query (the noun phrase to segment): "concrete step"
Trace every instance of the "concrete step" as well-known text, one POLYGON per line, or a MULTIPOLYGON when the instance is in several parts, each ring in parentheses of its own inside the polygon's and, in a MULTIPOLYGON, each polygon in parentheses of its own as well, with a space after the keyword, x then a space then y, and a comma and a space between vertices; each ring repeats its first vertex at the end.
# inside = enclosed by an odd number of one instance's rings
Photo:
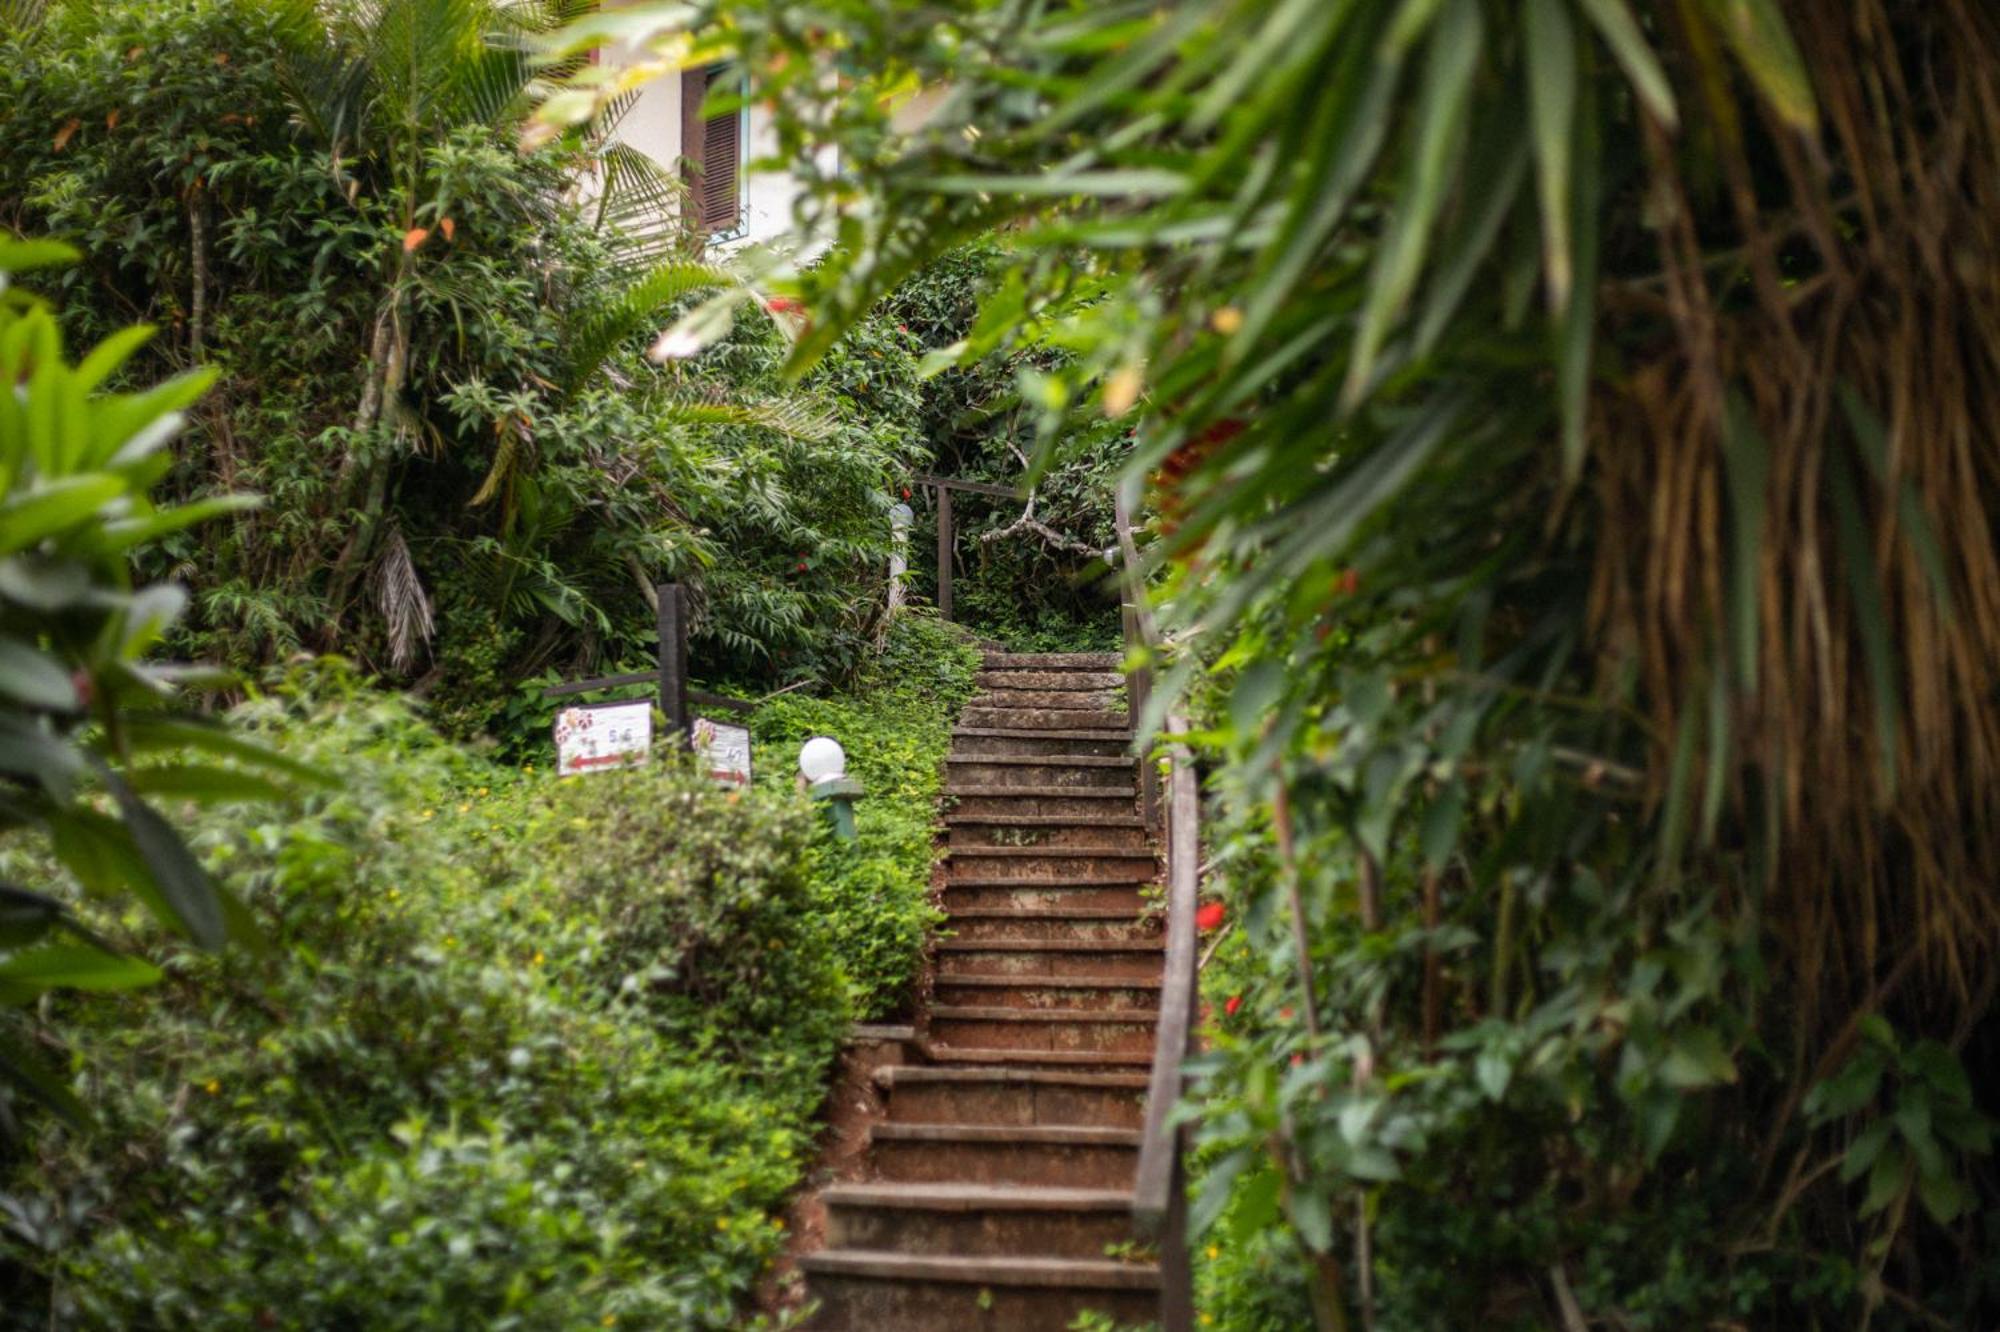
POLYGON ((1089 845, 1054 847, 985 846, 948 846, 945 852, 948 882, 979 881, 1099 882, 1150 881, 1158 877, 1157 857, 1150 846, 1089 845))
POLYGON ((1085 1259, 1103 1259, 1108 1247, 1132 1242, 1131 1195, 1122 1191, 1063 1188, 1012 1188, 960 1184, 836 1184, 821 1194, 827 1208, 827 1244, 835 1250, 874 1250, 905 1254, 1030 1255, 1085 1259))
POLYGON ((983 669, 975 674, 975 685, 985 690, 1004 690, 1110 691, 1123 689, 1127 678, 1117 670, 1099 671, 1073 668, 1032 670, 1014 669, 983 669))
POLYGON ((960 726, 966 729, 989 729, 1064 732, 1099 731, 1113 730, 1129 734, 1129 723, 1124 713, 1091 706, 1075 707, 970 706, 961 711, 960 726))
POLYGON ((1142 1127, 1146 1072, 1110 1072, 1073 1068, 981 1067, 908 1065, 875 1070, 875 1081, 887 1094, 892 1121, 903 1122, 1038 1125, 1073 1125, 1135 1129, 1142 1127))
POLYGON ((941 1005, 1000 1006, 1021 1009, 1157 1009, 1162 981, 1157 977, 1126 977, 1090 975, 1028 977, 973 973, 954 969, 938 971, 933 978, 933 1000, 941 1005))
POLYGON ((1157 937, 1143 940, 1119 941, 1003 938, 997 939, 942 939, 936 945, 941 967, 967 973, 1021 977, 1099 975, 1125 977, 1158 977, 1163 960, 1164 940, 1157 937))
POLYGON ((1098 726, 1064 730, 1003 726, 961 727, 953 732, 952 755, 969 757, 993 754, 1069 757, 1088 755, 1120 759, 1136 767, 1136 760, 1131 751, 1132 738, 1129 732, 1119 728, 1098 726))
POLYGON ((1131 1188, 1141 1135, 1137 1130, 1072 1126, 1042 1126, 891 1123, 870 1126, 870 1162, 878 1179, 899 1182, 946 1182, 1110 1188, 1131 1188))
POLYGON ((1153 1057, 1151 1052, 1128 1052, 1026 1051, 1022 1050, 957 1048, 920 1041, 917 1046, 924 1058, 939 1066, 982 1068, 1086 1069, 1100 1071, 1119 1069, 1149 1070, 1153 1057))
POLYGON ((1102 1312, 1121 1324, 1144 1324, 1158 1319, 1158 1267, 1100 1259, 1023 1258, 1015 1256, 980 1257, 963 1254, 907 1255, 871 1250, 832 1249, 803 1257, 800 1264, 820 1310, 806 1326, 813 1332, 1064 1332, 1086 1312, 1102 1312))
POLYGON ((1066 904, 1050 907, 1003 906, 974 907, 948 912, 949 919, 945 927, 951 937, 966 940, 1005 938, 1056 940, 1071 939, 1122 941, 1153 938, 1163 931, 1163 923, 1137 909, 1066 904))
POLYGON ((961 784, 944 790, 947 814, 969 818, 991 815, 1020 815, 1090 817, 1104 813, 1136 815, 1136 789, 1129 785, 1107 785, 1100 787, 961 784))
POLYGON ((927 1034, 933 1044, 955 1048, 1014 1049, 1039 1051, 1146 1052, 1155 1049, 1156 1010, 1086 1009, 1020 1009, 1002 1006, 940 1006, 931 1009, 927 1034))
POLYGON ((1123 721, 1126 709, 1122 692, 1110 689, 1056 687, 1039 689, 1019 688, 990 689, 976 696, 967 703, 968 708, 1004 710, 1076 710, 1115 716, 1123 721))
POLYGON ((1143 885, 1127 882, 1088 884, 1063 883, 1047 884, 1008 880, 996 884, 968 886, 962 882, 947 886, 944 891, 944 905, 947 913, 1001 908, 1058 910, 1074 907, 1097 909, 1116 909, 1136 915, 1146 908, 1147 902, 1141 891, 1143 885))
POLYGON ((946 816, 948 846, 953 848, 1008 847, 1057 848, 1108 846, 1126 849, 1143 849, 1149 847, 1149 834, 1137 813, 1109 811, 1083 815, 1004 814, 965 814, 954 811, 946 816))
POLYGON ((1136 812, 1115 809, 1094 811, 1084 815, 1029 813, 1008 813, 974 814, 955 809, 946 815, 946 824, 955 826, 976 825, 991 827, 1038 828, 1063 828, 1088 827, 1141 829, 1145 826, 1136 812))
POLYGON ((1116 671, 1121 663, 1120 654, 1114 652, 1096 653, 1023 653, 990 652, 983 654, 982 668, 991 671, 1014 670, 1116 671))
POLYGON ((946 758, 949 778, 968 785, 1077 788, 1126 788, 1132 781, 1136 762, 1128 755, 1090 755, 971 753, 954 752, 946 758))

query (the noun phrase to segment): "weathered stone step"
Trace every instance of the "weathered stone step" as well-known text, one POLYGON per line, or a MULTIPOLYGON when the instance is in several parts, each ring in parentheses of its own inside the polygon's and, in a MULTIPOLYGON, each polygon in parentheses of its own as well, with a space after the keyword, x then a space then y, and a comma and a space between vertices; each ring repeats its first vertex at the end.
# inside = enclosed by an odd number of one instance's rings
POLYGON ((1122 661, 1118 653, 1025 653, 987 652, 982 656, 982 668, 989 670, 1057 670, 1116 671, 1122 661))
POLYGON ((1125 721, 1125 709, 1122 695, 1110 690, 1068 689, 1003 689, 988 691, 973 698, 966 706, 970 708, 1002 710, 1022 709, 1041 710, 1051 709, 1085 711, 1116 719, 1121 726, 1125 721))
POLYGON ((1116 1073, 1060 1068, 906 1066, 877 1069, 874 1080, 887 1092, 892 1120, 901 1122, 1049 1125, 1062 1124, 1135 1129, 1141 1126, 1147 1075, 1143 1072, 1116 1073))
POLYGON ((1091 974, 1031 977, 973 973, 951 970, 934 975, 934 1002, 945 1005, 994 1005, 1023 1009, 1059 1009, 1066 1008, 1146 1010, 1158 1008, 1162 981, 1157 977, 1122 977, 1091 974))
POLYGON ((1069 762, 1078 758, 1115 758, 1124 764, 1127 781, 1139 762, 1132 755, 1132 736, 1121 730, 1107 730, 1101 727, 1062 733, 1051 730, 1028 730, 1014 726, 977 726, 966 732, 952 732, 952 758, 983 758, 988 754, 1015 754, 1040 758, 1046 762, 1069 762))
POLYGON ((967 889, 980 888, 1039 890, 1133 887, 1157 884, 1158 874, 1147 875, 1144 862, 1134 859, 1120 863, 1120 867, 1108 874, 1084 874, 1073 864, 1066 863, 1058 867, 1061 871, 1041 880, 1026 880, 1014 877, 970 872, 952 877, 946 887, 967 889))
POLYGON ((920 1041, 917 1046, 925 1058, 936 1064, 980 1068, 1024 1067, 1029 1068, 1083 1068, 1104 1071, 1114 1068, 1150 1069, 1152 1053, 1124 1052, 1031 1051, 1007 1049, 961 1049, 920 1041))
POLYGON ((1130 850, 1149 849, 1149 835, 1137 814, 1103 813, 1088 815, 965 815, 954 812, 947 816, 947 847, 972 852, 990 848, 1065 850, 1107 846, 1130 850))
POLYGON ((960 714, 961 727, 968 730, 993 730, 1039 732, 1115 732, 1129 737, 1129 724, 1124 714, 1093 707, 1030 707, 969 705, 960 714))
POLYGON ((1158 976, 1162 962, 1163 940, 1157 938, 1123 941, 1060 939, 941 939, 936 946, 940 956, 952 969, 971 973, 1022 976, 1071 975, 1158 976))
POLYGON ((1141 1136, 1137 1130, 1073 1126, 1041 1126, 896 1123, 874 1123, 869 1130, 871 1163, 879 1179, 906 1182, 956 1182, 1108 1188, 1130 1188, 1141 1136))
POLYGON ((946 791, 948 813, 969 820, 991 815, 1029 815, 1087 820, 1104 814, 1136 815, 1136 803, 1130 786, 1082 787, 1026 787, 983 786, 946 791))
POLYGON ((983 669, 976 673, 974 682, 977 687, 988 690, 1114 691, 1125 688, 1127 677, 1115 670, 1070 669, 983 669))
POLYGON ((828 1214, 827 1243, 836 1250, 875 1250, 907 1254, 1028 1255, 1102 1259, 1107 1248, 1132 1241, 1131 1194, 1119 1191, 1064 1188, 1013 1188, 963 1184, 879 1183, 832 1185, 822 1195, 828 1214))
POLYGON ((947 928, 954 939, 969 940, 1008 938, 1048 940, 1065 939, 1123 941, 1149 938, 1159 934, 1163 925, 1155 918, 1143 914, 1143 908, 1095 907, 1076 903, 1047 907, 1003 906, 948 909, 947 928))
POLYGON ((1118 811, 1094 812, 1087 816, 1034 813, 1006 813, 984 814, 953 810, 945 816, 947 825, 973 825, 1021 828, 1069 828, 1076 827, 1109 828, 1120 827, 1143 828, 1143 822, 1136 812, 1118 811))
POLYGON ((948 846, 945 851, 948 882, 1001 881, 1084 882, 1149 881, 1157 876, 1156 856, 1149 846, 1090 845, 1086 846, 948 846))
MULTIPOLYGON (((956 752, 947 757, 949 776, 970 785, 995 786, 1015 785, 1041 787, 1062 786, 1081 788, 1122 787, 1132 781, 1135 763, 1131 756, 1044 753, 956 752)), ((1032 742, 989 742, 1025 744, 1032 742)))
POLYGON ((820 1301, 820 1311, 807 1326, 814 1332, 1063 1332, 1087 1312, 1103 1312, 1121 1325, 1156 1321, 1159 1280, 1157 1266, 1098 1259, 983 1257, 962 1254, 904 1255, 877 1251, 832 1249, 802 1258, 811 1295, 820 1301))
POLYGON ((943 897, 946 914, 991 909, 1062 910, 1074 907, 1116 910, 1137 917, 1148 905, 1140 890, 1143 885, 1127 881, 1108 884, 1040 883, 1029 881, 1006 880, 996 884, 951 883, 945 887, 943 897))
POLYGON ((1016 1049, 1039 1051, 1142 1052, 1154 1049, 1157 1012, 1148 1010, 1089 1009, 1018 1009, 995 1006, 939 1006, 931 1009, 928 1033, 932 1043, 953 1048, 1016 1049))
POLYGON ((1020 802, 1044 799, 1083 800, 1094 803, 1136 799, 1136 788, 1130 785, 1110 786, 1080 790, 1074 787, 1055 785, 1044 786, 1024 785, 1011 786, 962 783, 946 787, 943 795, 959 802, 959 812, 966 812, 963 807, 966 802, 979 799, 989 799, 1020 802))

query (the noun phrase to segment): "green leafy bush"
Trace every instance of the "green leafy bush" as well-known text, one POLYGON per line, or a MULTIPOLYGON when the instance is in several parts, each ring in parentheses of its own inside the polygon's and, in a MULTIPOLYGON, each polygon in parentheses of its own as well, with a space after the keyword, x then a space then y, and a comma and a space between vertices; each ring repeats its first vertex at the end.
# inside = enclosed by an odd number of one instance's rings
POLYGON ((927 616, 906 613, 893 622, 883 653, 851 693, 825 699, 786 695, 763 703, 752 717, 753 740, 760 747, 758 784, 768 789, 795 783, 797 752, 805 740, 820 734, 839 740, 848 756, 848 772, 862 782, 868 794, 856 804, 856 840, 847 844, 824 834, 814 841, 811 864, 817 910, 823 914, 855 996, 856 1013, 864 1021, 905 1011, 930 931, 942 918, 932 904, 930 886, 935 853, 936 809, 953 720, 971 693, 980 653, 963 632, 927 616))
MULTIPOLYGON (((195 841, 204 859, 246 902, 272 946, 268 956, 157 951, 165 982, 116 1008, 79 997, 50 1014, 80 1070, 77 1091, 108 1129, 101 1139, 42 1129, 0 1177, 0 1328, 261 1326, 725 1327, 783 1236, 774 1214, 810 1156, 811 1120, 849 1011, 831 927, 810 878, 814 816, 786 790, 726 791, 672 762, 577 780, 499 768, 444 743, 401 700, 361 691, 321 672, 245 707, 239 719, 294 756, 342 773, 343 785, 282 814, 233 805, 210 814, 195 841)), ((49 864, 17 843, 0 870, 54 887, 49 864)))

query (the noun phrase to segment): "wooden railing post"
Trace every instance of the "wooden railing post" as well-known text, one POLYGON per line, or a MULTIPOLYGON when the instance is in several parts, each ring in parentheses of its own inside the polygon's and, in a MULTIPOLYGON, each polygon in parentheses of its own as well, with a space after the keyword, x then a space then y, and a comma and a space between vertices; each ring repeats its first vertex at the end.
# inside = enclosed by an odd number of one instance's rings
POLYGON ((953 608, 952 583, 952 569, 954 542, 951 488, 940 483, 936 488, 938 533, 937 538, 937 609, 942 619, 951 621, 953 608))
POLYGON ((677 743, 682 742, 688 733, 690 724, 687 683, 687 642, 684 591, 678 583, 658 584, 658 678, 659 706, 666 719, 667 733, 677 743))
MULTIPOLYGON (((1161 828, 1161 807, 1158 765, 1151 753, 1151 745, 1146 745, 1140 756, 1139 777, 1141 812, 1147 827, 1158 833, 1161 828)), ((1152 691, 1152 671, 1149 663, 1141 665, 1128 675, 1128 711, 1136 738, 1149 710, 1152 691)), ((1145 647, 1137 607, 1129 600, 1122 605, 1125 644, 1129 655, 1132 650, 1145 647)))

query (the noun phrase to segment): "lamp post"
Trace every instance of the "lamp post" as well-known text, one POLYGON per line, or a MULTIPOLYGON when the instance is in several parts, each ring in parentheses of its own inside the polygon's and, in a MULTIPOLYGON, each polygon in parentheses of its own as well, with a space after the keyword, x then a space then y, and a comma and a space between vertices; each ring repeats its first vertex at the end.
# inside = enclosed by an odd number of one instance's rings
POLYGON ((809 739, 799 752, 799 768, 811 797, 824 805, 836 836, 851 842, 856 837, 853 801, 864 794, 862 784, 846 776, 844 751, 836 740, 822 736, 809 739))

